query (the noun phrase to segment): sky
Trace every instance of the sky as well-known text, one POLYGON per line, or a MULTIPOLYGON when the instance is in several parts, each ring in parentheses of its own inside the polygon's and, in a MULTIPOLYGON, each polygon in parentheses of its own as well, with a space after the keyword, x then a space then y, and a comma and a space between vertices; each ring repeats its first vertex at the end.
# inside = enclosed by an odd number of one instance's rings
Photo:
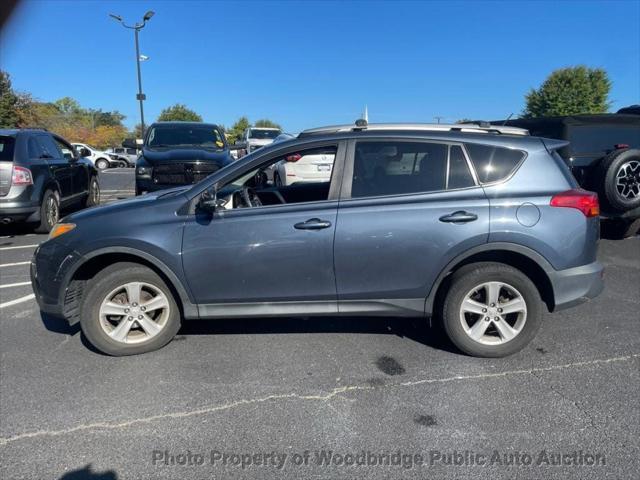
POLYGON ((495 120, 523 111, 525 93, 541 84, 552 70, 578 64, 605 68, 613 83, 611 94, 612 110, 640 102, 640 0, 612 1, 517 1, 311 2, 283 1, 243 2, 205 1, 103 1, 23 0, 0 34, 0 67, 10 73, 15 89, 28 92, 46 102, 70 95, 87 108, 121 111, 129 128, 139 122, 133 33, 107 16, 114 12, 133 24, 149 9, 156 13, 140 34, 141 53, 150 58, 141 65, 147 124, 156 119, 162 109, 175 103, 187 104, 207 121, 229 126, 243 114, 253 121, 266 117, 280 123, 286 131, 295 132, 311 127, 356 121, 367 104, 370 122, 433 122, 436 116, 449 123, 464 118, 495 120))

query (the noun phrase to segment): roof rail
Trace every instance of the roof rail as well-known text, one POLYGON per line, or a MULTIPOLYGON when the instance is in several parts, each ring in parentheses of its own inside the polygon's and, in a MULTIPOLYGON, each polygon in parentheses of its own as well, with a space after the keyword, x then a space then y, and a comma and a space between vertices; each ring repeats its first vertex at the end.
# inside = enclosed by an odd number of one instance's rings
POLYGON ((342 125, 338 125, 315 128, 302 131, 298 136, 301 137, 322 134, 356 131, 433 131, 479 133, 508 134, 513 135, 529 135, 528 130, 516 127, 491 125, 487 123, 448 124, 405 123, 372 124, 364 125, 360 124, 342 125))

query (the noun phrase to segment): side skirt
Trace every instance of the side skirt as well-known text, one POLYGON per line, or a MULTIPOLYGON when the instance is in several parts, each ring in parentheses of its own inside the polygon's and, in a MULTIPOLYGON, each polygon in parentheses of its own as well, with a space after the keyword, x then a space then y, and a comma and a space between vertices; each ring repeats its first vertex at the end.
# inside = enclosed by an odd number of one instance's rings
POLYGON ((198 304, 200 319, 245 318, 258 318, 300 316, 358 316, 362 315, 377 316, 424 317, 424 298, 417 299, 382 299, 360 300, 324 301, 276 302, 232 303, 198 304))

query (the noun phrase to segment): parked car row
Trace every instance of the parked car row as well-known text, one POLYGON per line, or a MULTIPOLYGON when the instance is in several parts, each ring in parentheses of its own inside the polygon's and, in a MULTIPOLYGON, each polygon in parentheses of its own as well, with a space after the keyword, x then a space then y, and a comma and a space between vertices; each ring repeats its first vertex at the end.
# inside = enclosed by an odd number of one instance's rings
POLYGON ((508 126, 446 125, 373 125, 358 124, 307 130, 296 137, 261 148, 234 163, 229 160, 224 138, 214 126, 199 124, 156 124, 149 129, 142 152, 150 174, 145 185, 167 185, 166 181, 198 167, 197 159, 205 153, 219 155, 219 168, 198 183, 150 193, 128 201, 74 213, 53 229, 49 239, 36 250, 31 272, 33 288, 41 310, 79 323, 89 343, 110 355, 140 354, 162 347, 176 335, 182 320, 245 317, 383 315, 436 318, 459 349, 471 355, 489 357, 510 355, 528 344, 541 326, 543 310, 556 311, 596 297, 603 289, 602 266, 596 259, 600 214, 597 194, 580 189, 565 163, 555 154, 567 142, 529 136, 526 130, 508 126), (305 167, 331 164, 331 173, 286 185, 269 179, 269 171, 310 158, 305 167), (171 161, 184 165, 181 174, 157 170, 171 161))

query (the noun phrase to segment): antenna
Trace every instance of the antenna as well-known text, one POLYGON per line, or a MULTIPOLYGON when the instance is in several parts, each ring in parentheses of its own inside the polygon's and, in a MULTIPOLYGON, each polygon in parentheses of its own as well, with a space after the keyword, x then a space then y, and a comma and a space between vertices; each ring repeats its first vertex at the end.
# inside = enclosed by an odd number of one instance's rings
POLYGON ((366 104, 365 105, 364 110, 361 118, 367 122, 368 124, 368 108, 366 104))
POLYGON ((514 114, 513 111, 507 118, 507 119, 503 121, 502 126, 505 126, 506 124, 514 114))

